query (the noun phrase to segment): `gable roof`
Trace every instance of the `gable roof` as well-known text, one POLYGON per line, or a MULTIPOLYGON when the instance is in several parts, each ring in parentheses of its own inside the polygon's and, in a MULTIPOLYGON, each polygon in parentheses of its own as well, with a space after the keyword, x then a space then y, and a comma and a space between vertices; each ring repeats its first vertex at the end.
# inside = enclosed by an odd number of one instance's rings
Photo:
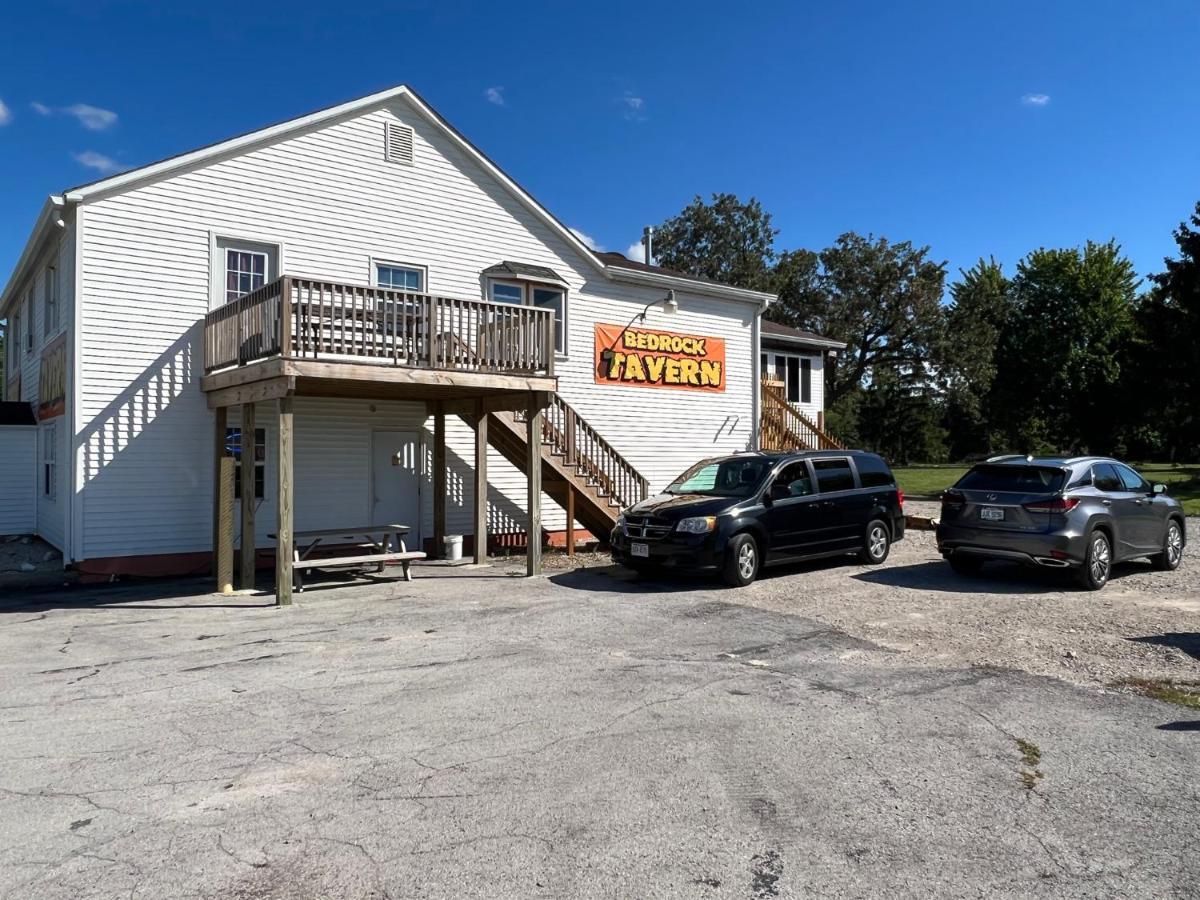
POLYGON ((846 343, 822 336, 813 332, 795 328, 764 319, 761 324, 762 339, 764 344, 803 345, 832 349, 845 349, 846 343))
MULTIPOLYGON (((101 195, 129 189, 152 179, 248 149, 339 118, 353 115, 401 98, 497 181, 524 206, 570 246, 592 267, 610 277, 621 277, 613 270, 628 271, 628 266, 613 265, 580 240, 575 233, 544 207, 527 191, 427 103, 409 86, 401 84, 384 90, 246 133, 68 189, 50 201, 54 206, 73 205, 101 195)), ((726 299, 749 300, 764 305, 774 300, 774 295, 754 292, 674 274, 671 278, 689 280, 703 292, 726 299)), ((44 209, 22 255, 0 297, 0 310, 5 306, 15 283, 23 276, 27 258, 40 245, 46 214, 44 209)))

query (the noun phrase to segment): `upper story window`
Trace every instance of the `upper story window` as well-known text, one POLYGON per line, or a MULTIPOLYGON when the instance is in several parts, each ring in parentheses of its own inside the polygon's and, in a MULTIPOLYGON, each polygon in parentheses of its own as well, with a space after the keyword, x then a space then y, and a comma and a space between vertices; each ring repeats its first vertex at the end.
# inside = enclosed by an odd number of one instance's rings
POLYGON ((8 355, 10 370, 15 370, 19 367, 20 347, 24 339, 22 327, 24 318, 19 305, 14 315, 11 336, 17 344, 14 347, 11 340, 8 355))
POLYGON ((534 285, 532 289, 532 305, 536 307, 551 309, 554 315, 555 344, 556 352, 560 354, 565 353, 564 314, 564 302, 565 292, 559 289, 534 285))
POLYGON ((27 293, 24 316, 25 324, 24 345, 27 353, 32 353, 34 349, 35 339, 34 318, 35 320, 35 289, 31 286, 27 293))
POLYGON ((232 301, 252 292, 279 277, 280 245, 234 238, 213 237, 213 247, 212 276, 215 284, 213 305, 218 306, 232 301))
POLYGON ((233 249, 226 249, 225 271, 226 275, 225 290, 225 301, 230 302, 263 286, 267 279, 267 254, 263 252, 233 249))
POLYGON ((496 302, 523 305, 525 301, 523 285, 493 281, 489 285, 489 300, 496 302))
POLYGON ((381 263, 375 263, 376 282, 378 286, 419 293, 425 291, 425 270, 419 267, 381 263))
POLYGON ((44 293, 44 336, 50 336, 59 329, 61 322, 58 271, 56 266, 50 265, 46 267, 44 293))
POLYGON ((765 352, 761 358, 761 366, 763 377, 783 383, 786 394, 786 398, 789 403, 800 403, 807 404, 812 402, 812 361, 810 357, 787 353, 765 352))

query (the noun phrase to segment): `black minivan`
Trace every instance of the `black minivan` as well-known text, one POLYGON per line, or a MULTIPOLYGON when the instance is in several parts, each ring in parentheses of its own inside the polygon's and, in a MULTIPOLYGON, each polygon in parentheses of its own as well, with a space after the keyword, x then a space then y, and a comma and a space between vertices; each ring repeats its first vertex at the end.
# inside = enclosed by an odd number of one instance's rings
POLYGON ((620 515, 610 538, 613 561, 646 574, 665 569, 690 572, 719 571, 730 586, 743 586, 753 582, 763 565, 856 553, 867 564, 883 563, 892 543, 904 537, 903 496, 886 461, 874 453, 840 450, 785 453, 749 452, 703 460, 686 471, 661 493, 628 508, 620 515))

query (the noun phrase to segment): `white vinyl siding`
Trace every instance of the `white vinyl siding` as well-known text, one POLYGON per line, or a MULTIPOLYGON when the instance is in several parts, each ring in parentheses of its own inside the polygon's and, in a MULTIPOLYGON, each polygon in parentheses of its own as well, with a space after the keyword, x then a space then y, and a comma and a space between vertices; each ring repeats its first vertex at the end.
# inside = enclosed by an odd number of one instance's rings
MULTIPOLYGON (((651 310, 645 326, 726 338, 727 389, 721 394, 594 385, 592 368, 593 322, 622 324, 666 291, 609 282, 568 243, 399 99, 389 105, 87 203, 83 241, 80 430, 84 533, 75 550, 78 558, 207 550, 211 544, 212 415, 199 388, 202 318, 210 307, 213 235, 269 236, 287 248, 281 271, 354 284, 364 282, 363 262, 387 247, 437 272, 437 294, 478 299, 485 290, 480 273, 507 258, 551 268, 567 280, 566 344, 575 352, 557 367, 562 394, 659 489, 702 455, 749 448, 753 433, 752 304, 706 299, 679 291, 679 312, 669 319, 651 310), (379 138, 390 121, 413 128, 415 166, 386 163, 379 138)), ((358 521, 367 510, 369 442, 357 429, 367 406, 347 401, 311 401, 297 400, 297 529, 358 521), (350 441, 365 449, 342 456, 350 441)), ((518 513, 524 506, 525 476, 494 456, 491 477, 501 513, 518 513)), ((258 519, 262 536, 273 527, 273 403, 260 404, 258 425, 268 428, 267 498, 258 519)), ((453 419, 447 428, 450 457, 471 466, 471 429, 453 419)), ((453 507, 447 528, 469 534, 470 505, 453 507)), ((399 429, 424 412, 418 409, 380 425, 399 429)), ((561 513, 546 510, 546 528, 561 522, 561 513)))
POLYGON ((37 502, 36 488, 37 484, 36 456, 37 430, 33 427, 21 427, 7 426, 0 428, 0 535, 25 534, 34 533, 37 502))

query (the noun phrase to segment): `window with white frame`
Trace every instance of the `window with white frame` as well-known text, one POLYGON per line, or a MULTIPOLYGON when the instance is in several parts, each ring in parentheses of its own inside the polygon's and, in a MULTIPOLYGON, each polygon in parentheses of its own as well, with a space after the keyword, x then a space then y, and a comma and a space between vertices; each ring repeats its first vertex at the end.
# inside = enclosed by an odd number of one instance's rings
POLYGON ((57 422, 43 425, 40 430, 43 477, 42 482, 43 496, 49 499, 55 499, 57 492, 56 442, 57 429, 57 422))
POLYGON ((24 344, 26 353, 32 353, 34 349, 35 335, 34 323, 35 315, 35 289, 31 286, 27 292, 24 315, 25 321, 25 327, 24 344))
POLYGON ((49 336, 57 331, 61 323, 59 295, 59 285, 57 267, 52 264, 46 267, 44 290, 44 335, 49 336))
POLYGON ((377 286, 412 292, 425 292, 425 270, 419 267, 379 262, 375 264, 375 278, 377 286))
POLYGON ((783 383, 788 403, 800 403, 807 404, 812 402, 812 357, 788 353, 765 352, 761 357, 761 369, 763 377, 783 383))
MULTIPOLYGON (((264 428, 255 428, 252 457, 254 468, 254 499, 263 499, 265 492, 266 433, 264 428)), ((244 461, 242 431, 241 427, 227 427, 226 432, 225 453, 236 460, 234 481, 236 499, 241 499, 241 467, 244 461)))
POLYGON ((12 327, 8 333, 8 349, 9 369, 15 371, 19 366, 20 351, 23 340, 23 315, 19 304, 13 318, 12 327))
POLYGON ((552 310, 554 315, 555 349, 558 354, 566 354, 565 303, 565 289, 553 285, 533 283, 528 284, 491 280, 488 284, 488 299, 494 302, 518 305, 527 305, 552 310))
POLYGON ((266 252, 231 247, 225 249, 225 303, 235 300, 263 286, 267 282, 268 257, 266 252))

